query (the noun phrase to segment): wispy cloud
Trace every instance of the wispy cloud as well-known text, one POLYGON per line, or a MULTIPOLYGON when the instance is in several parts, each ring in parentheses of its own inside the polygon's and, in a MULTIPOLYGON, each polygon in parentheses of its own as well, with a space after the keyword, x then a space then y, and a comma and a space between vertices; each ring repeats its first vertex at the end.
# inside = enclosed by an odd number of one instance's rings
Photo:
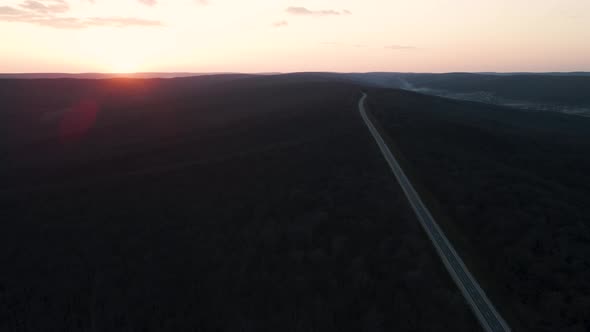
POLYGON ((288 26, 288 21, 284 20, 280 20, 282 21, 277 21, 272 23, 272 26, 275 27, 284 27, 288 26))
POLYGON ((68 12, 70 7, 65 0, 27 0, 15 7, 7 6, 0 6, 0 21, 11 22, 21 22, 62 29, 82 29, 92 27, 119 27, 119 28, 136 26, 143 27, 154 27, 163 25, 160 21, 143 19, 131 17, 98 17, 80 18, 68 16, 62 16, 61 14, 68 12))
POLYGON ((0 17, 4 17, 21 15, 24 11, 11 7, 7 6, 0 6, 0 17))
MULTIPOLYGON (((138 0, 136 1, 144 5, 151 6, 156 6, 154 5, 158 4, 158 0, 138 0)), ((210 1, 206 0, 194 0, 195 3, 199 5, 208 5, 210 1)), ((95 0, 84 0, 91 3, 95 3, 95 0)))
POLYGON ((147 20, 130 17, 102 17, 86 18, 82 19, 71 17, 19 17, 7 21, 18 22, 23 22, 61 29, 82 29, 92 27, 115 27, 120 28, 136 26, 150 27, 158 26, 162 26, 162 22, 151 20, 147 20))
POLYGON ((82 29, 88 27, 83 22, 76 18, 68 17, 61 18, 57 17, 50 18, 41 18, 25 19, 20 22, 25 22, 37 24, 43 26, 62 29, 82 29))
POLYGON ((362 48, 366 48, 369 47, 368 45, 364 44, 352 44, 333 42, 322 42, 319 44, 331 46, 346 47, 362 48))
POLYGON ((46 14, 61 13, 67 12, 70 8, 68 3, 63 0, 44 0, 46 1, 41 0, 39 1, 27 0, 18 6, 26 10, 42 14, 46 14))
MULTIPOLYGON (((337 47, 363 48, 377 49, 381 48, 380 46, 363 44, 360 43, 356 44, 349 43, 333 42, 322 42, 319 44, 323 45, 337 47)), ((401 51, 406 50, 417 50, 418 48, 414 46, 398 45, 393 44, 395 45, 388 45, 383 47, 383 48, 391 50, 401 51)))
POLYGON ((331 46, 346 47, 363 48, 367 48, 371 46, 364 44, 349 44, 345 43, 327 42, 322 42, 319 44, 324 45, 331 46))
POLYGON ((140 3, 148 6, 153 6, 157 4, 157 0, 139 0, 140 3))
POLYGON ((335 16, 343 14, 351 14, 351 12, 347 10, 342 11, 342 12, 335 10, 331 9, 323 10, 311 10, 304 7, 287 7, 286 12, 292 15, 309 16, 335 16))
POLYGON ((415 50, 418 48, 414 46, 400 45, 389 45, 384 47, 387 49, 392 50, 415 50))
POLYGON ((89 18, 83 21, 87 26, 110 26, 117 27, 140 26, 161 26, 163 25, 160 21, 143 19, 131 17, 92 17, 94 18, 89 18))

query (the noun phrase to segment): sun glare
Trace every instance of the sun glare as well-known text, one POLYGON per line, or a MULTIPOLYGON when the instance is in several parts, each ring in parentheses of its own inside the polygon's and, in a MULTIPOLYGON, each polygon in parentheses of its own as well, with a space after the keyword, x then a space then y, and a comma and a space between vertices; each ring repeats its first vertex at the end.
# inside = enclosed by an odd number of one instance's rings
POLYGON ((131 61, 121 61, 119 62, 115 62, 109 65, 109 72, 113 73, 117 73, 126 74, 138 72, 140 70, 139 65, 138 63, 135 63, 131 61))
POLYGON ((99 67, 101 67, 102 71, 115 74, 119 73, 124 74, 129 74, 139 72, 145 69, 142 61, 142 57, 137 56, 134 52, 130 51, 126 53, 117 52, 112 54, 102 54, 99 67))

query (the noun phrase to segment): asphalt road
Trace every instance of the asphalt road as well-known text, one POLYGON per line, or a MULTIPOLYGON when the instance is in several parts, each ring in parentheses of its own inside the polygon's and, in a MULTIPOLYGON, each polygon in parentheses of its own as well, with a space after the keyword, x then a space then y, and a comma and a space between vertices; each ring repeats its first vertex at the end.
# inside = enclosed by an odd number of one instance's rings
POLYGON ((365 101, 367 96, 364 92, 358 106, 360 113, 364 121, 375 140, 402 188, 419 221, 425 230, 436 249, 448 271, 466 299, 474 312, 485 331, 490 332, 510 331, 509 327, 496 310, 475 279, 468 270, 455 250, 438 225, 412 185, 406 176, 385 142, 367 115, 365 108, 365 101))

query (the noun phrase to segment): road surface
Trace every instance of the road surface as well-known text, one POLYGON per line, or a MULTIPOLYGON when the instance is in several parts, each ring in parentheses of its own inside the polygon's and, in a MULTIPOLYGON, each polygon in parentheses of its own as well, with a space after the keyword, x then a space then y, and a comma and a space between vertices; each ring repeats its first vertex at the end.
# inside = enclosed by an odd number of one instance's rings
POLYGON ((396 177, 412 207, 418 219, 425 230, 436 249, 448 271, 470 305, 480 322, 485 331, 490 332, 508 332, 510 329, 507 324, 498 313, 475 279, 470 273, 428 210, 415 190, 381 136, 367 115, 365 108, 365 101, 367 96, 364 92, 358 106, 360 113, 364 121, 372 135, 375 139, 382 153, 396 177))

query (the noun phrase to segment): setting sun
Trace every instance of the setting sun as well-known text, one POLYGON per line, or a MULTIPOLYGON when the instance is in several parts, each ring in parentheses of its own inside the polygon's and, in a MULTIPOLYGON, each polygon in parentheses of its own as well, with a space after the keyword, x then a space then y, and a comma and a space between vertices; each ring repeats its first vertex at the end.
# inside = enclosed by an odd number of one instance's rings
POLYGON ((111 63, 105 64, 105 68, 104 72, 111 73, 118 73, 125 74, 134 73, 142 71, 142 68, 136 63, 130 60, 122 60, 118 61, 114 61, 111 63))

